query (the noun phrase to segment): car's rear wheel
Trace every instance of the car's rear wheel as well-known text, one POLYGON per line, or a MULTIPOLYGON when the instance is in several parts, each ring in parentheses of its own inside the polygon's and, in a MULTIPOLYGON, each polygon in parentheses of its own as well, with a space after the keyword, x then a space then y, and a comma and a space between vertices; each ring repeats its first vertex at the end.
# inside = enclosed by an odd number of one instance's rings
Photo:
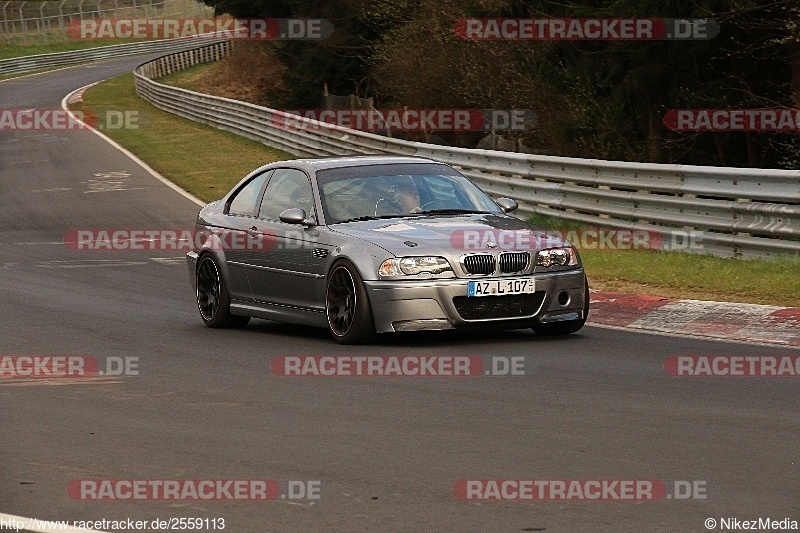
POLYGON ((334 264, 328 277, 326 292, 326 312, 329 329, 334 340, 342 344, 361 344, 371 342, 375 337, 375 328, 371 308, 363 285, 363 281, 356 268, 349 261, 341 260, 334 264))
POLYGON ((200 257, 197 268, 197 288, 196 292, 198 308, 202 319, 207 326, 213 328, 231 328, 244 327, 250 321, 250 317, 244 316, 232 315, 230 311, 230 300, 225 282, 215 258, 210 254, 206 254, 200 257))
POLYGON ((577 332, 583 327, 587 319, 589 311, 589 291, 588 280, 585 276, 584 291, 584 306, 583 317, 580 319, 538 325, 531 327, 536 334, 544 336, 552 336, 565 335, 577 332))

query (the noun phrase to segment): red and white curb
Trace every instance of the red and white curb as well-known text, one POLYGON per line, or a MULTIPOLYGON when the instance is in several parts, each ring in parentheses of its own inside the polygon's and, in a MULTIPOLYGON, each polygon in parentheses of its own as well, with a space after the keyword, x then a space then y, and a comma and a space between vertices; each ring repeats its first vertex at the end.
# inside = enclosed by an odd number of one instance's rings
POLYGON ((627 294, 593 290, 590 297, 591 307, 588 322, 593 324, 613 326, 684 335, 691 335, 736 341, 791 346, 800 346, 800 308, 763 305, 692 300, 680 300, 640 294, 627 294))

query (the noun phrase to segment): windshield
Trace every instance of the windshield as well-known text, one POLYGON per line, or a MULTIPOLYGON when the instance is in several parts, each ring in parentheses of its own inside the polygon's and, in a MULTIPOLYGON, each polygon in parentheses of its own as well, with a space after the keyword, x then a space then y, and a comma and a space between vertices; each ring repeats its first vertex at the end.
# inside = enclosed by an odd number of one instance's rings
POLYGON ((419 165, 385 165, 324 170, 316 173, 326 222, 332 224, 355 220, 409 216, 430 213, 447 214, 470 213, 497 213, 501 210, 489 197, 469 180, 451 168, 443 165, 423 164, 419 165))

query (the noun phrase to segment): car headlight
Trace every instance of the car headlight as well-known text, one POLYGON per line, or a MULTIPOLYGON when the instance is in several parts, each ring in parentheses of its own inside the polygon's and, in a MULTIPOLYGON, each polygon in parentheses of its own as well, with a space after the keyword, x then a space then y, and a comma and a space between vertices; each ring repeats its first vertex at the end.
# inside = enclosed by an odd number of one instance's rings
POLYGON ((442 257, 405 257, 388 259, 381 264, 378 271, 379 275, 384 276, 417 275, 423 273, 428 273, 434 275, 453 270, 448 261, 442 257))
POLYGON ((558 248, 540 251, 538 252, 535 265, 544 267, 559 266, 573 266, 577 265, 577 255, 573 247, 567 248, 558 248))

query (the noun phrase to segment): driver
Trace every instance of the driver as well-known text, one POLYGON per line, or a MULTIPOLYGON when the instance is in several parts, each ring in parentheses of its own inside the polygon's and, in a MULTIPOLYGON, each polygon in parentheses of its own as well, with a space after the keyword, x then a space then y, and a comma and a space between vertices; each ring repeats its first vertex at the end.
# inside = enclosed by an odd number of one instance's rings
POLYGON ((405 212, 412 213, 420 210, 420 197, 419 192, 415 185, 408 183, 395 185, 395 192, 396 202, 405 212))

